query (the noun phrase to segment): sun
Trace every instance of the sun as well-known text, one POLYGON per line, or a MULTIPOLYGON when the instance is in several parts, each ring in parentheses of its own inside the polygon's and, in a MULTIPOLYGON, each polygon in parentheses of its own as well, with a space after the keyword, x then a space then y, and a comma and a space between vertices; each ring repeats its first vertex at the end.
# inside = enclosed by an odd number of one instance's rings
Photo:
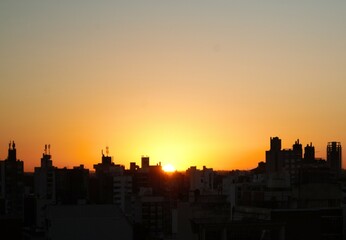
POLYGON ((171 164, 165 164, 167 165, 163 166, 163 170, 166 172, 172 172, 176 171, 176 168, 171 164))

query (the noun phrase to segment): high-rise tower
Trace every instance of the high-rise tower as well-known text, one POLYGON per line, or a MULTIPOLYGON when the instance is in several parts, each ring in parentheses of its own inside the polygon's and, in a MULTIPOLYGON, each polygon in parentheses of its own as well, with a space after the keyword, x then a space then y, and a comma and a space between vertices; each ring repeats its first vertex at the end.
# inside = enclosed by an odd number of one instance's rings
POLYGON ((16 146, 14 141, 9 143, 8 156, 6 160, 0 162, 0 199, 5 199, 5 205, 0 207, 0 215, 4 214, 5 215, 16 217, 21 217, 23 213, 24 186, 23 182, 24 170, 24 162, 17 159, 16 150, 16 146))
POLYGON ((327 146, 327 162, 330 167, 330 169, 338 175, 341 173, 342 165, 342 152, 341 143, 339 142, 329 142, 327 146))
POLYGON ((304 162, 307 163, 313 163, 315 159, 315 148, 312 144, 311 142, 309 146, 308 144, 304 149, 304 162))
POLYGON ((266 169, 267 173, 277 172, 281 170, 283 164, 280 158, 281 148, 281 139, 277 137, 273 137, 275 138, 270 138, 270 150, 268 151, 266 151, 266 169))

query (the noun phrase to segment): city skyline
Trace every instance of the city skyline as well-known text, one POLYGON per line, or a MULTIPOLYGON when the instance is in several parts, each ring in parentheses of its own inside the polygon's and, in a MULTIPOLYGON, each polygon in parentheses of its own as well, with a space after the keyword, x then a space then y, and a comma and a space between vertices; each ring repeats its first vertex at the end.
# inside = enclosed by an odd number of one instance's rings
POLYGON ((25 162, 25 171, 31 171, 39 162, 44 144, 48 143, 52 145, 53 160, 61 166, 71 167, 83 162, 89 169, 99 158, 101 149, 108 145, 115 162, 125 165, 129 162, 139 160, 140 156, 147 155, 155 162, 174 165, 178 170, 187 169, 190 165, 209 166, 215 169, 250 169, 265 158, 269 136, 280 136, 283 140, 283 148, 289 148, 298 137, 305 144, 314 143, 317 157, 326 158, 326 143, 333 141, 346 143, 346 103, 345 99, 346 77, 344 66, 346 55, 346 3, 319 1, 290 2, 264 1, 176 1, 172 2, 152 1, 62 1, 56 2, 28 1, 17 2, 4 0, 0 2, 0 76, 1 82, 0 105, 1 116, 0 121, 0 159, 6 158, 6 147, 9 140, 15 140, 19 147, 18 158, 25 162))
MULTIPOLYGON (((17 159, 24 163, 24 172, 33 172, 34 168, 38 167, 41 163, 42 159, 42 155, 47 156, 51 159, 54 166, 60 168, 71 168, 78 167, 82 166, 93 171, 92 169, 95 169, 95 165, 100 159, 105 157, 115 164, 117 164, 125 169, 130 169, 132 164, 141 164, 140 161, 141 159, 143 165, 143 158, 147 158, 149 163, 150 156, 146 155, 142 155, 137 159, 131 160, 127 162, 121 161, 117 161, 114 156, 110 152, 108 146, 101 150, 98 161, 97 159, 89 165, 88 163, 80 162, 73 165, 60 165, 59 160, 55 160, 51 151, 51 144, 45 144, 38 162, 34 165, 32 170, 25 167, 25 162, 22 158, 18 157, 17 144, 13 141, 8 142, 8 151, 6 157, 0 160, 13 159, 17 159), (10 151, 12 155, 10 157, 10 151), (13 154, 13 149, 15 153, 13 154)), ((273 145, 272 145, 274 140, 279 140, 280 151, 292 151, 297 144, 301 146, 301 155, 306 154, 307 158, 311 158, 314 160, 322 160, 328 163, 330 155, 330 151, 338 146, 339 150, 338 152, 340 161, 339 169, 343 169, 342 154, 342 150, 341 143, 335 141, 326 143, 326 158, 322 158, 315 155, 315 147, 311 142, 305 145, 298 139, 289 147, 281 146, 282 141, 279 137, 275 136, 276 137, 270 137, 270 143, 267 148, 263 150, 265 157, 265 159, 256 163, 256 165, 246 169, 241 169, 237 168, 233 169, 222 169, 214 168, 214 166, 206 166, 217 171, 245 170, 255 169, 261 163, 265 162, 268 159, 267 152, 271 150, 273 145), (305 148, 313 148, 312 152, 305 148), (305 151, 302 151, 303 147, 305 151)), ((190 165, 184 169, 181 169, 174 165, 174 162, 164 162, 152 160, 153 166, 160 166, 164 172, 182 172, 187 171, 190 167, 205 168, 206 165, 201 166, 197 165, 193 162, 190 162, 190 165)))
POLYGON ((50 144, 45 144, 40 164, 32 174, 24 171, 24 162, 17 158, 17 146, 13 140, 8 147, 8 158, 0 161, 0 201, 1 231, 3 235, 12 239, 111 239, 115 238, 128 239, 199 239, 203 240, 246 239, 342 239, 346 232, 345 215, 345 194, 346 172, 341 169, 342 147, 340 142, 327 142, 327 160, 316 158, 314 146, 310 143, 305 146, 297 139, 289 150, 282 147, 282 140, 278 137, 270 137, 269 149, 265 151, 265 162, 259 162, 256 168, 249 170, 217 171, 206 166, 200 169, 195 166, 189 167, 186 171, 166 173, 161 164, 151 164, 149 156, 142 156, 139 164, 132 162, 128 168, 113 161, 107 146, 100 160, 92 166, 95 171, 91 171, 82 164, 71 168, 58 168, 52 159, 50 144))

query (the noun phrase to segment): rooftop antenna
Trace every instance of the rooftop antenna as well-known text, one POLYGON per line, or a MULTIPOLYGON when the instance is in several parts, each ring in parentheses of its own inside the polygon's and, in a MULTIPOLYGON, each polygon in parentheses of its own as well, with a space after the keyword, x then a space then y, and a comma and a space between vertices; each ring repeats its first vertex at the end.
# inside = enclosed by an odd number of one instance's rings
POLYGON ((50 144, 48 144, 48 153, 50 156, 50 144))
POLYGON ((107 157, 109 153, 109 148, 110 147, 106 146, 106 153, 107 157))
POLYGON ((47 154, 47 144, 45 144, 44 153, 46 156, 47 154))

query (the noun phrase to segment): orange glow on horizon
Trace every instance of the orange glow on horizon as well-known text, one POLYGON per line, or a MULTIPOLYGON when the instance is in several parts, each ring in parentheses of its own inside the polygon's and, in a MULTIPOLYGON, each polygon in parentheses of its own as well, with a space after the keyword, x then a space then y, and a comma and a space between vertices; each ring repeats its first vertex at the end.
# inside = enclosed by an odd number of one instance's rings
POLYGON ((186 4, 182 1, 170 1, 170 5, 138 1, 137 5, 124 1, 108 1, 103 5, 95 1, 85 5, 77 18, 73 9, 84 1, 77 0, 78 4, 49 2, 43 4, 26 1, 21 4, 12 1, 0 2, 1 32, 0 73, 2 81, 0 100, 0 160, 6 159, 8 140, 14 140, 17 145, 17 157, 24 162, 24 170, 32 172, 40 165, 44 144, 51 144, 53 166, 71 168, 82 164, 92 172, 94 164, 101 162, 101 149, 108 145, 114 163, 124 165, 128 170, 131 162, 140 163, 142 155, 149 156, 151 165, 172 163, 178 172, 194 166, 201 170, 205 166, 215 170, 254 169, 260 161, 265 161, 265 152, 270 146, 269 137, 280 136, 285 148, 290 148, 298 137, 304 144, 312 142, 316 150, 316 156, 326 158, 326 143, 333 140, 346 144, 346 103, 345 99, 346 73, 343 69, 346 52, 346 27, 344 3, 332 4, 323 1, 314 5, 292 1, 286 5, 260 2, 260 7, 249 7, 248 1, 206 1, 202 4, 186 4))
POLYGON ((166 165, 162 167, 163 171, 168 172, 172 172, 176 171, 176 168, 171 164, 166 164, 166 165))

